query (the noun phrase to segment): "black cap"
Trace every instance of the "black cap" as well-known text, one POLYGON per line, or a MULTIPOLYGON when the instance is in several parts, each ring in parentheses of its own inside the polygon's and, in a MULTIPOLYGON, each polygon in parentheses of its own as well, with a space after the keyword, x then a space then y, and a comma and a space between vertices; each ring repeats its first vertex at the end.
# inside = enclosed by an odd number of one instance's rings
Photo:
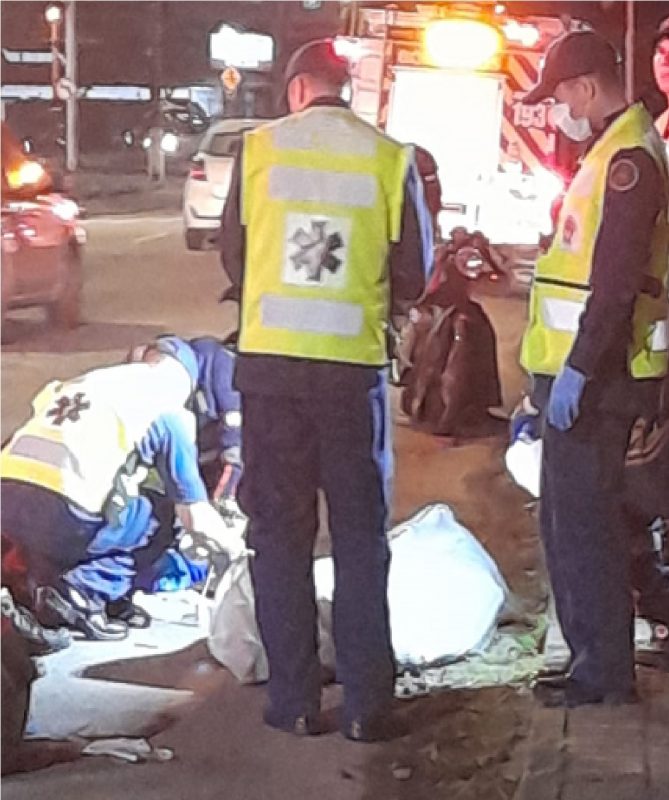
POLYGON ((593 31, 578 31, 567 34, 554 42, 547 51, 539 83, 523 98, 523 103, 531 105, 553 96, 556 88, 560 83, 583 75, 595 73, 616 74, 619 58, 615 49, 608 40, 593 31))
POLYGON ((344 86, 351 76, 348 61, 336 53, 333 39, 322 39, 309 42, 297 49, 291 56, 284 72, 284 85, 286 89, 292 79, 299 74, 307 74, 327 80, 336 86, 344 86))
POLYGON ((654 38, 653 46, 654 50, 658 46, 660 42, 666 39, 669 39, 669 17, 667 17, 659 23, 658 28, 656 34, 654 38))

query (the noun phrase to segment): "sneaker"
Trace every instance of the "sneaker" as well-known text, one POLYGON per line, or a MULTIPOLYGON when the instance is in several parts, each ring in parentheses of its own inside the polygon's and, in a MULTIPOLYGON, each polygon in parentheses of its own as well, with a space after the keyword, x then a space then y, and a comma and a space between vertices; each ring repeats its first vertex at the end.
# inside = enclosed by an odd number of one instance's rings
POLYGON ((45 655, 67 648, 71 643, 71 634, 65 627, 54 628, 44 627, 30 610, 14 602, 9 590, 3 587, 0 593, 1 599, 2 616, 7 617, 11 622, 15 630, 31 644, 31 655, 45 655))
POLYGON ((143 609, 135 604, 127 597, 123 597, 113 601, 108 602, 106 606, 106 614, 109 619, 120 621, 125 623, 129 628, 142 629, 149 627, 151 623, 151 616, 143 609))
POLYGON ((87 639, 96 640, 120 640, 126 638, 128 634, 128 627, 123 621, 109 621, 104 610, 98 610, 86 604, 86 600, 80 593, 70 589, 67 598, 53 587, 46 586, 36 589, 36 603, 38 614, 43 610, 54 614, 69 627, 82 632, 87 639))

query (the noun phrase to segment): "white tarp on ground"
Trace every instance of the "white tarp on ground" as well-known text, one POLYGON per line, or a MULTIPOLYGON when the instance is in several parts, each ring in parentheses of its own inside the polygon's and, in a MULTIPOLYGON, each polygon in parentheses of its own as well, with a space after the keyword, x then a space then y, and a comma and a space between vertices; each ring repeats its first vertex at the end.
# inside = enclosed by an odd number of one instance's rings
MULTIPOLYGON (((87 678, 83 677, 84 670, 92 666, 120 660, 159 655, 178 651, 204 638, 206 614, 198 616, 199 594, 188 591, 145 597, 155 619, 149 628, 130 631, 128 638, 120 641, 96 641, 76 640, 66 649, 36 660, 41 676, 33 683, 25 738, 63 739, 73 736, 91 737, 130 736, 141 734, 152 719, 190 700, 193 692, 87 678)), ((135 600, 142 604, 142 597, 135 596, 135 600)))
POLYGON ((516 483, 530 493, 533 497, 538 498, 540 494, 540 480, 542 449, 542 443, 541 439, 529 441, 522 439, 518 439, 507 449, 505 459, 507 468, 516 483))
MULTIPOLYGON (((407 522, 390 532, 392 557, 388 593, 393 644, 399 664, 421 666, 438 661, 453 661, 467 653, 484 649, 491 640, 509 591, 494 562, 473 535, 457 522, 448 505, 436 504, 424 509, 407 522)), ((211 654, 245 683, 267 679, 267 662, 255 619, 253 595, 247 561, 240 561, 227 573, 218 589, 208 643, 211 654)), ((321 661, 334 668, 334 651, 331 634, 331 612, 333 585, 333 565, 331 557, 315 561, 315 578, 321 638, 321 661)))

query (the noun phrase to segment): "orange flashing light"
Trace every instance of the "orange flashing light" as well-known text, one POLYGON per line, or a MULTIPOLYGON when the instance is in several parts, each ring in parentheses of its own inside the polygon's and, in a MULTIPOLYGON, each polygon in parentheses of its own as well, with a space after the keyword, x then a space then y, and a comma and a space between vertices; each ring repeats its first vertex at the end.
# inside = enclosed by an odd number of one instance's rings
POLYGON ((31 185, 37 185, 45 178, 45 172, 42 166, 37 162, 28 160, 21 163, 19 167, 15 169, 7 171, 6 176, 7 182, 10 189, 19 189, 31 185))
POLYGON ((433 66, 442 67, 479 70, 492 68, 502 49, 503 41, 500 31, 495 27, 481 20, 463 18, 435 20, 426 27, 424 38, 424 48, 427 59, 433 66))

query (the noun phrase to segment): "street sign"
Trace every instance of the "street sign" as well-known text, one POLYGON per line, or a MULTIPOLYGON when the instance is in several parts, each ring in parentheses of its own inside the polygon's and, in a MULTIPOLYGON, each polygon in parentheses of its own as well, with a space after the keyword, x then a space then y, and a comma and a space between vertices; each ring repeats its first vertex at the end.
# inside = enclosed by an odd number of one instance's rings
POLYGON ((234 67, 228 67, 220 73, 220 80, 227 95, 233 95, 241 81, 241 73, 234 67))
POLYGON ((212 67, 222 69, 229 67, 246 70, 247 69, 263 71, 269 71, 274 63, 274 39, 270 35, 238 30, 230 25, 222 24, 218 29, 210 33, 209 40, 209 56, 212 67))
POLYGON ((75 96, 77 89, 73 81, 66 77, 60 77, 56 83, 55 90, 57 98, 63 101, 75 96))

